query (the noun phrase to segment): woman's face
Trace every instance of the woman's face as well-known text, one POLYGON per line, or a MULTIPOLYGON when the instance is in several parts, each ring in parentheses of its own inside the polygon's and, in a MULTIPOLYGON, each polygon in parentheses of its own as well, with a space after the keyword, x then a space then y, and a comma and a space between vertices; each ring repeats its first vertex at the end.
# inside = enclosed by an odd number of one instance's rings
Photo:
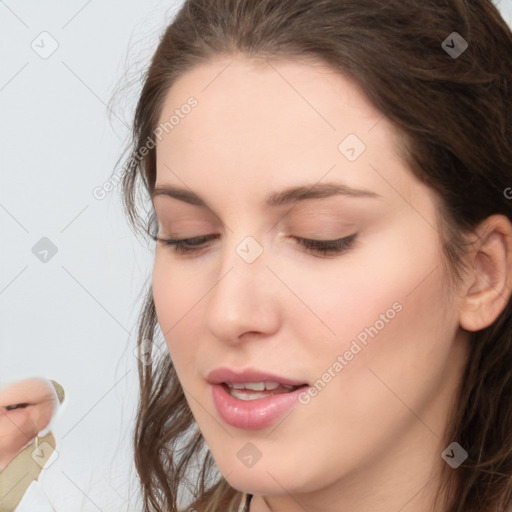
MULTIPOLYGON (((190 203, 162 193, 153 197, 161 238, 190 238, 215 235, 187 255, 158 241, 153 274, 153 291, 158 320, 189 405, 222 474, 237 489, 257 494, 309 493, 350 482, 353 490, 358 474, 389 479, 389 467, 406 470, 405 479, 441 461, 441 437, 466 354, 466 340, 459 330, 457 303, 448 291, 433 193, 413 176, 396 153, 397 133, 386 117, 373 107, 357 85, 323 66, 287 61, 264 64, 237 56, 236 60, 220 58, 185 73, 169 92, 159 121, 167 124, 157 144, 157 187, 176 187, 201 199, 190 203), (223 367, 239 374, 245 370, 268 373, 278 377, 242 375, 240 382, 289 381, 307 386, 286 396, 259 398, 258 391, 239 391, 236 399, 221 385, 211 385, 211 371, 223 367), (296 239, 335 240, 352 236, 339 253, 321 254, 296 239), (367 192, 308 194, 328 184, 367 192), (298 187, 304 188, 302 195, 280 196, 281 192, 298 187), (267 197, 296 198, 267 204, 267 197), (192 96, 197 102, 193 108, 183 107, 192 96)), ((216 381, 236 381, 221 373, 216 381)))

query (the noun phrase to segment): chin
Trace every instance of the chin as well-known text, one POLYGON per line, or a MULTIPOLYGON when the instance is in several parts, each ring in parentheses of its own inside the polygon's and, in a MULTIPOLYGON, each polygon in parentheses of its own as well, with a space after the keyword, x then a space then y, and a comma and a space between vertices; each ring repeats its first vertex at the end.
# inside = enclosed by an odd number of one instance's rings
POLYGON ((233 463, 226 467, 218 465, 220 471, 223 476, 231 486, 241 492, 269 496, 282 494, 284 487, 289 493, 304 488, 301 481, 297 481, 296 476, 292 470, 277 467, 274 465, 268 470, 267 466, 262 464, 261 461, 251 468, 241 468, 241 463, 237 460, 233 463), (232 469, 234 464, 236 469, 232 469))

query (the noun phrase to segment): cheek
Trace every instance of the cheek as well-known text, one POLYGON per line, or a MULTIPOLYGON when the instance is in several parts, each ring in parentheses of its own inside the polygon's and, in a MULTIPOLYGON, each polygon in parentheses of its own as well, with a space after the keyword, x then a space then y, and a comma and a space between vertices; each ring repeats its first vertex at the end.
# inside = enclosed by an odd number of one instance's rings
MULTIPOLYGON (((389 416, 400 409, 401 403, 394 394, 412 407, 419 405, 441 380, 446 367, 457 325, 456 312, 450 305, 440 248, 434 234, 427 233, 413 242, 402 235, 372 245, 372 254, 366 254, 350 267, 350 272, 328 286, 329 293, 322 295, 326 305, 331 301, 334 305, 325 318, 336 332, 336 340, 323 346, 322 355, 323 373, 336 362, 338 355, 344 356, 343 369, 338 369, 336 383, 325 392, 322 402, 342 399, 356 417, 367 418, 368 422, 361 422, 358 427, 374 425, 366 416, 376 415, 389 416)), ((345 418, 339 417, 340 424, 345 418)))
POLYGON ((197 348, 200 342, 199 331, 202 325, 196 320, 202 305, 201 298, 207 292, 207 287, 200 287, 203 281, 200 275, 178 271, 179 266, 172 264, 171 259, 164 254, 158 254, 158 248, 153 271, 152 284, 153 296, 157 318, 179 378, 189 379, 192 372, 182 370, 194 367, 193 361, 197 355, 197 348))
MULTIPOLYGON (((302 331, 307 328, 310 333, 313 328, 318 332, 314 343, 323 338, 330 352, 349 349, 351 341, 359 335, 361 340, 372 339, 368 331, 373 325, 379 332, 376 338, 382 338, 381 333, 390 332, 390 326, 408 331, 418 317, 423 324, 430 323, 436 328, 437 316, 446 310, 442 307, 447 301, 440 248, 435 232, 424 230, 412 221, 404 222, 399 226, 390 226, 387 231, 376 232, 365 238, 364 243, 355 250, 334 260, 316 263, 301 272, 292 273, 283 268, 289 282, 293 282, 293 289, 311 309, 296 317, 302 331)), ((293 309, 289 309, 286 314, 293 315, 293 309)))
POLYGON ((316 373, 313 377, 319 378, 342 356, 346 355, 338 372, 345 375, 344 379, 362 379, 360 383, 352 382, 351 394, 361 392, 360 398, 365 398, 368 388, 368 368, 385 368, 399 387, 414 383, 415 371, 427 374, 430 365, 439 365, 446 359, 457 325, 455 310, 451 307, 446 285, 441 249, 436 232, 411 221, 384 233, 377 233, 353 254, 340 258, 336 267, 329 263, 316 274, 310 274, 301 291, 311 309, 322 321, 323 325, 311 314, 304 315, 296 325, 297 332, 308 332, 310 341, 309 351, 314 356, 316 373))
POLYGON ((32 434, 33 428, 30 419, 28 408, 18 408, 0 415, 0 437, 14 440, 21 437, 22 438, 27 434, 32 434))

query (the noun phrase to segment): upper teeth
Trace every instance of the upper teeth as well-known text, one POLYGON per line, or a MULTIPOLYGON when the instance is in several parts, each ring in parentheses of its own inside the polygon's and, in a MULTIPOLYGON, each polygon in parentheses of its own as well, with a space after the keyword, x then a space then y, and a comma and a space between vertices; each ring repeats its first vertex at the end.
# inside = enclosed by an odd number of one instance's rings
POLYGON ((237 389, 247 389, 256 391, 271 390, 275 389, 281 386, 285 388, 292 388, 293 386, 282 384, 275 382, 270 382, 265 381, 265 382, 240 383, 226 383, 230 388, 237 389))

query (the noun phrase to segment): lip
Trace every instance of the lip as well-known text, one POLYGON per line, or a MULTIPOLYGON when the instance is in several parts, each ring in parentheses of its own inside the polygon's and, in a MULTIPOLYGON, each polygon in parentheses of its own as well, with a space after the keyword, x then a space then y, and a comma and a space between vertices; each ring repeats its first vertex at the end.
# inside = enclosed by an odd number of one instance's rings
POLYGON ((303 382, 254 369, 248 369, 237 372, 228 368, 218 368, 208 374, 207 379, 211 388, 212 399, 219 415, 227 424, 237 428, 252 430, 260 429, 271 426, 275 422, 294 406, 298 403, 298 397, 308 385, 303 382), (287 393, 280 393, 266 397, 248 401, 235 398, 229 394, 225 382, 234 383, 261 382, 269 381, 294 386, 302 386, 295 390, 287 393))
POLYGON ((238 399, 231 396, 227 390, 225 384, 211 384, 211 389, 213 401, 220 416, 227 424, 237 428, 252 430, 261 429, 271 425, 287 412, 291 408, 298 403, 299 394, 303 392, 305 388, 301 387, 291 392, 273 395, 263 398, 247 401, 238 399))
POLYGON ((237 371, 226 367, 221 367, 209 372, 206 378, 207 382, 211 384, 220 384, 224 382, 233 383, 264 382, 276 382, 283 384, 294 386, 301 386, 308 383, 301 381, 292 379, 252 368, 237 371))

